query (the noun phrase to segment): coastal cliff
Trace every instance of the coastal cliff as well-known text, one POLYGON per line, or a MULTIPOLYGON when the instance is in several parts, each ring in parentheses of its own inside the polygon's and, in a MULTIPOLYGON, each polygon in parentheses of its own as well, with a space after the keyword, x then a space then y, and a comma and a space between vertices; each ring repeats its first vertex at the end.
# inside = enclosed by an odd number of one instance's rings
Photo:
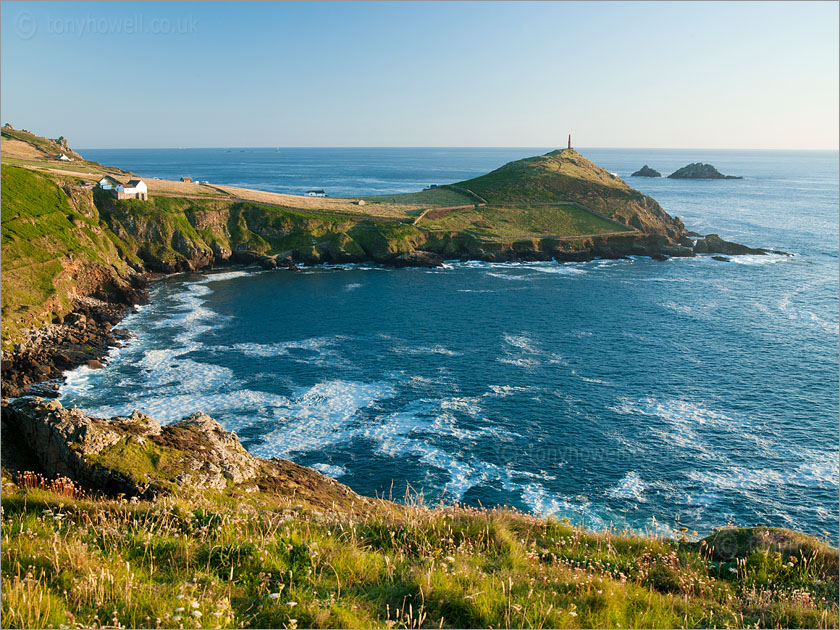
POLYGON ((165 427, 142 413, 108 419, 92 418, 54 402, 30 397, 5 403, 2 410, 3 627, 373 627, 669 627, 686 626, 837 627, 838 552, 819 540, 787 530, 763 527, 722 529, 702 539, 686 531, 673 538, 614 529, 595 533, 569 523, 504 509, 423 506, 422 497, 408 490, 403 503, 359 496, 349 488, 313 470, 279 459, 265 460, 248 455, 234 435, 200 412, 165 427))
POLYGON ((143 301, 149 275, 204 270, 228 264, 257 264, 267 268, 295 269, 297 264, 372 262, 396 266, 439 266, 444 259, 473 259, 494 262, 529 261, 585 261, 597 257, 649 256, 659 260, 702 253, 734 255, 765 252, 710 237, 696 242, 688 237, 683 222, 665 212, 656 202, 570 148, 516 161, 477 178, 416 193, 367 198, 367 205, 340 199, 317 200, 223 187, 152 181, 149 200, 117 199, 94 185, 104 172, 114 177, 134 176, 75 156, 71 163, 56 163, 48 153, 59 145, 51 140, 3 128, 3 227, 2 358, 4 395, 17 395, 36 383, 59 379, 62 371, 92 360, 94 367, 110 345, 121 343, 111 330, 130 306, 143 301))

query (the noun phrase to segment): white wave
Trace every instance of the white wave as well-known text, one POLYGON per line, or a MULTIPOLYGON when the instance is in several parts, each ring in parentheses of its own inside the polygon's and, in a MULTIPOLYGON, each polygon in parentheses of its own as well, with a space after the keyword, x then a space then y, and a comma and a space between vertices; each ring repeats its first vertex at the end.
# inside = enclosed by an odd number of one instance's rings
POLYGON ((614 383, 600 379, 596 378, 590 378, 581 376, 581 379, 585 382, 596 384, 599 384, 611 386, 615 384, 614 383))
MULTIPOLYGON (((796 258, 777 254, 768 254, 766 255, 741 255, 729 257, 730 261, 742 265, 763 265, 794 261, 796 258)), ((711 260, 710 256, 708 259, 711 260)))
POLYGON ((795 472, 791 472, 786 475, 787 481, 806 486, 820 486, 837 488, 840 481, 840 463, 836 452, 815 451, 808 449, 799 449, 795 454, 803 463, 798 466, 795 472))
POLYGON ((517 358, 503 357, 496 359, 501 363, 529 369, 532 369, 540 366, 541 362, 537 359, 531 358, 517 358))
POLYGON ((397 347, 390 349, 393 352, 410 355, 432 355, 455 356, 461 356, 462 352, 455 351, 447 348, 440 344, 432 346, 421 346, 412 348, 402 347, 397 347))
POLYGON ((229 280, 252 275, 262 272, 262 269, 254 268, 249 270, 243 270, 209 273, 201 280, 196 282, 206 283, 229 280))
POLYGON ((360 283, 350 283, 346 285, 345 284, 344 291, 348 292, 352 291, 361 287, 363 285, 360 283))
POLYGON ((826 320, 807 308, 797 307, 793 303, 794 292, 784 294, 778 305, 779 310, 786 314, 789 320, 796 321, 808 325, 812 325, 825 331, 825 332, 838 334, 838 323, 826 320))
POLYGON ((278 428, 262 436, 263 442, 255 448, 256 453, 265 456, 278 456, 285 457, 294 452, 304 452, 323 449, 351 438, 355 432, 352 425, 359 411, 396 394, 393 385, 386 382, 365 383, 335 380, 323 382, 306 389, 301 389, 290 399, 274 407, 273 414, 278 428))
POLYGON ((565 517, 578 522, 582 517, 588 526, 598 529, 605 527, 605 522, 599 517, 588 512, 589 502, 575 503, 562 496, 551 493, 538 483, 530 483, 521 488, 521 497, 532 512, 542 516, 565 517))
POLYGON ((313 337, 305 339, 285 341, 272 344, 248 343, 244 343, 234 344, 230 349, 251 357, 271 357, 288 356, 291 350, 309 350, 318 353, 323 353, 335 345, 339 338, 337 337, 313 337))
POLYGON ((535 347, 535 341, 524 335, 513 335, 505 333, 504 336, 504 341, 509 345, 532 354, 538 351, 535 347))
POLYGON ((310 466, 312 468, 319 471, 328 476, 333 478, 337 478, 342 476, 346 474, 346 469, 340 466, 323 463, 317 463, 310 466))
POLYGON ((721 412, 706 408, 699 404, 679 399, 661 400, 649 397, 634 401, 623 397, 617 405, 607 407, 612 411, 632 417, 637 423, 640 416, 660 419, 660 423, 644 422, 644 428, 665 443, 684 450, 693 452, 695 457, 702 459, 720 458, 722 454, 708 449, 706 439, 700 435, 708 431, 719 432, 739 432, 746 437, 753 437, 747 421, 737 421, 721 412))
POLYGON ((754 469, 738 466, 728 468, 725 472, 694 470, 688 471, 687 475, 689 479, 714 490, 741 491, 760 489, 770 485, 775 486, 784 485, 784 476, 777 471, 770 469, 754 469))
POLYGON ((661 306, 673 311, 686 315, 692 315, 693 311, 692 307, 684 304, 679 304, 672 301, 667 301, 669 302, 662 303, 661 306))
POLYGON ((519 281, 529 280, 533 277, 527 275, 515 274, 517 275, 512 274, 492 272, 487 272, 487 276, 508 280, 519 281))
POLYGON ((625 477, 614 486, 607 491, 607 495, 613 498, 620 499, 631 499, 640 502, 646 502, 642 494, 645 489, 645 485, 642 481, 639 475, 634 470, 625 475, 625 477))
POLYGON ((490 385, 488 389, 492 390, 482 395, 486 397, 491 397, 506 398, 522 392, 530 392, 535 391, 535 388, 531 387, 504 385, 490 385))
POLYGON ((561 275, 574 275, 585 274, 587 273, 586 269, 575 266, 570 263, 556 263, 552 266, 539 266, 533 267, 533 270, 538 272, 561 275))

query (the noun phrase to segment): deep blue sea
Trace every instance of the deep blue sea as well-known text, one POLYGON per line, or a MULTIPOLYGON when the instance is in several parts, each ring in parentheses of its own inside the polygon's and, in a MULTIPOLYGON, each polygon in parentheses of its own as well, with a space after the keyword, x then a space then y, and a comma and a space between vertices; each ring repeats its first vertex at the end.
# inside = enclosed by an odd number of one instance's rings
MULTIPOLYGON (((790 527, 838 539, 838 153, 804 152, 579 149, 586 156, 649 195, 693 230, 748 244, 789 251, 795 256, 745 256, 721 263, 708 258, 519 264, 449 263, 443 269, 387 269, 375 266, 313 267, 298 273, 249 269, 169 278, 155 286, 153 300, 124 322, 138 337, 113 353, 105 370, 78 369, 70 374, 61 401, 99 415, 129 414, 135 408, 168 422, 202 409, 236 432, 253 454, 286 457, 335 477, 361 493, 402 496, 407 483, 433 503, 504 504, 592 525, 705 532, 728 523, 790 527), (666 174, 698 160, 744 180, 708 181, 629 178, 644 163, 666 174)), ((334 195, 410 191, 430 184, 457 181, 546 149, 205 149, 199 150, 87 150, 84 156, 150 177, 174 178, 184 174, 218 183, 290 193, 321 186, 334 195)))

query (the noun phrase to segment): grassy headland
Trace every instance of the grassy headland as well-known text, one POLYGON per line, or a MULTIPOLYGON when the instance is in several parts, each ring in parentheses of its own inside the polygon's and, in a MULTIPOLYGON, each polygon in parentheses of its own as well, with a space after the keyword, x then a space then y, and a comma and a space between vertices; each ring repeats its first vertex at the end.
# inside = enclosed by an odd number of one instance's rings
POLYGON ((581 256, 657 252, 681 236, 682 224, 664 213, 657 204, 570 149, 514 162, 474 180, 412 193, 355 199, 302 197, 216 185, 148 179, 149 201, 118 200, 92 187, 105 173, 125 182, 133 174, 85 160, 64 144, 5 126, 2 130, 3 217, 2 250, 4 265, 2 346, 8 349, 23 329, 60 319, 71 310, 74 298, 95 293, 100 286, 125 284, 130 273, 197 270, 228 262, 251 262, 268 255, 307 263, 372 261, 386 263, 421 249, 441 256, 507 260, 515 258, 548 259, 574 249, 581 256), (55 159, 62 152, 73 157, 69 163, 55 159))

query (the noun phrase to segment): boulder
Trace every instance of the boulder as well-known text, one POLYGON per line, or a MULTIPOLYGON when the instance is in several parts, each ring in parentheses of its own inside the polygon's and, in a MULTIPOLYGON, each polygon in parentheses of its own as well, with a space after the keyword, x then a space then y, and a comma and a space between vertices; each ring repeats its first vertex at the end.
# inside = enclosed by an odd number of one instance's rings
POLYGON ((25 443, 34 453, 42 469, 50 476, 67 476, 86 488, 112 494, 147 497, 185 485, 201 489, 224 489, 229 481, 238 484, 253 479, 261 469, 261 461, 247 453, 235 435, 224 430, 215 420, 200 412, 166 427, 148 416, 136 411, 129 417, 116 417, 109 420, 88 417, 80 409, 64 409, 59 401, 40 398, 19 398, 3 406, 3 422, 19 431, 25 443))

